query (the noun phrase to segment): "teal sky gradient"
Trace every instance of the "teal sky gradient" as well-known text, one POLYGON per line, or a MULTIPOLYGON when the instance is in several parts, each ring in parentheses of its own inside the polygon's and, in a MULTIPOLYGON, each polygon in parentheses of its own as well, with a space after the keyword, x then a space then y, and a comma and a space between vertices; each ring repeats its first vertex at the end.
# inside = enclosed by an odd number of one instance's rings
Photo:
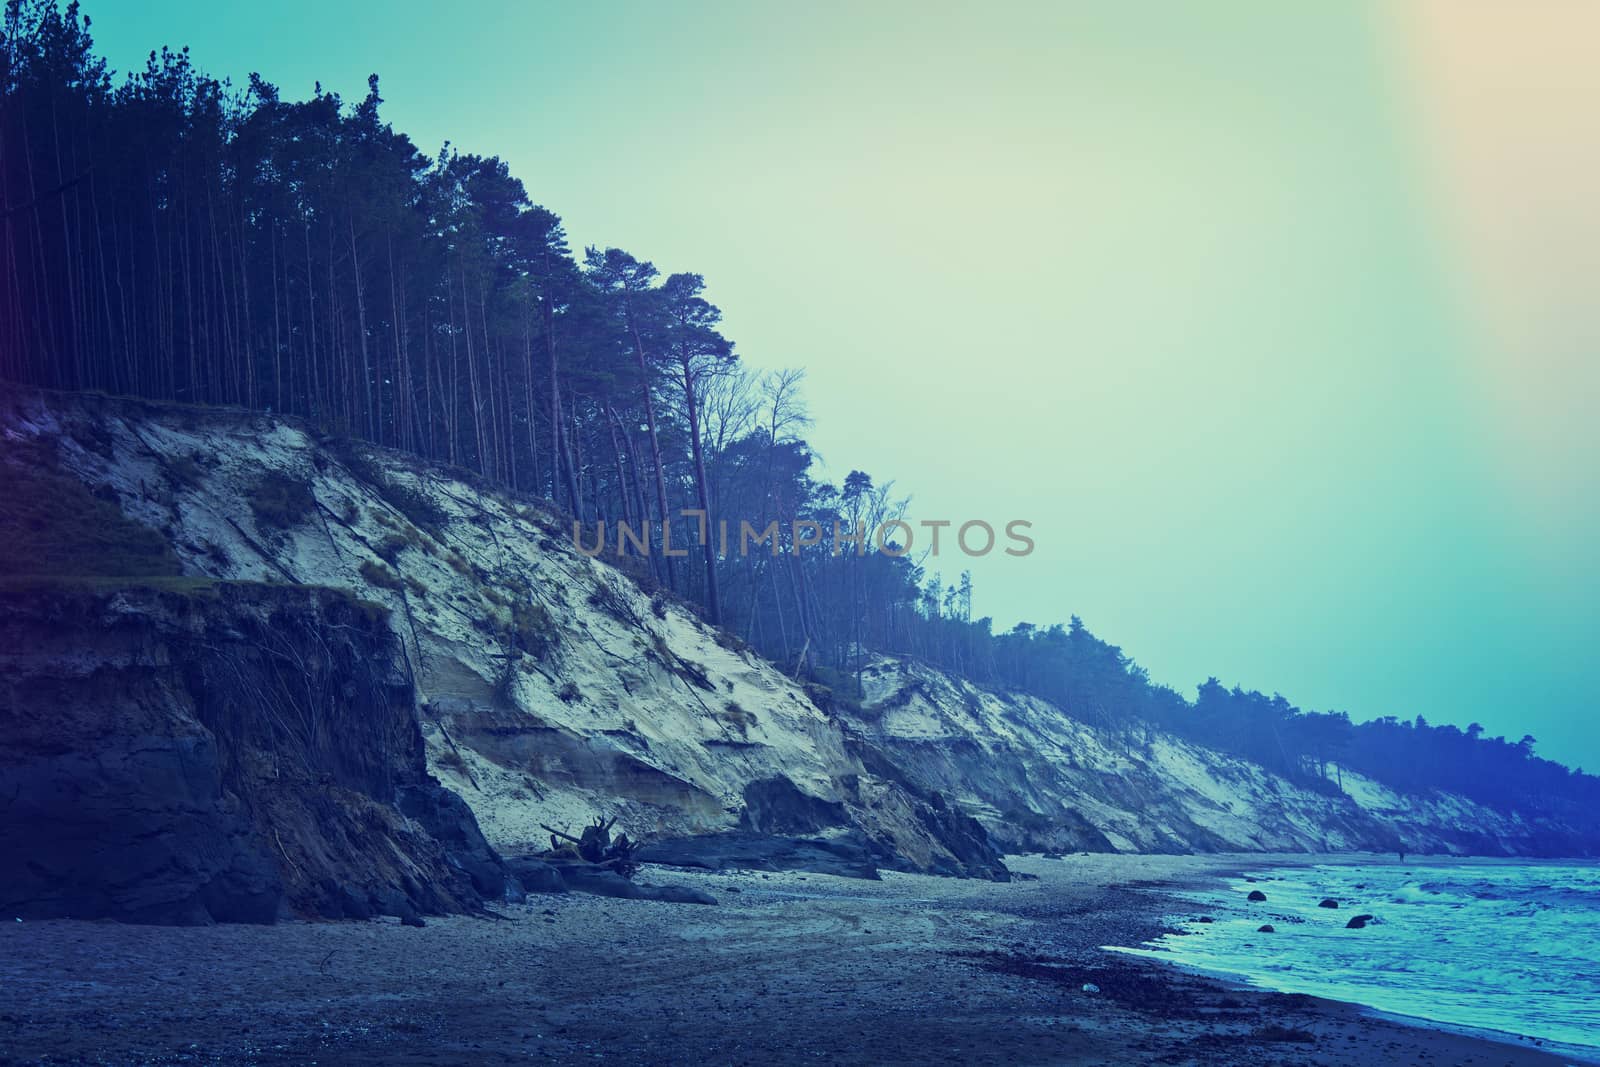
MULTIPOLYGON (((972 561, 978 613, 1045 624, 1075 614, 1186 694, 1208 675, 1285 695, 1305 708, 1483 724, 1491 734, 1536 734, 1542 754, 1599 770, 1600 590, 1591 434, 1542 461, 1575 476, 1552 521, 1525 522, 1497 422, 1495 389, 1469 354, 1479 344, 1437 219, 1399 49, 1368 9, 1345 2, 1018 4, 929 13, 927 4, 462 5, 302 2, 230 7, 180 0, 87 4, 102 51, 122 70, 160 43, 190 44, 201 68, 242 81, 252 69, 299 97, 318 79, 354 100, 380 72, 387 117, 430 153, 443 141, 506 158, 536 199, 564 216, 575 244, 617 244, 664 269, 702 271, 744 358, 758 367, 806 367, 815 441, 835 479, 858 467, 914 496, 912 517, 1033 521, 1035 555, 972 561)), ((953 579, 966 560, 928 561, 953 579)))

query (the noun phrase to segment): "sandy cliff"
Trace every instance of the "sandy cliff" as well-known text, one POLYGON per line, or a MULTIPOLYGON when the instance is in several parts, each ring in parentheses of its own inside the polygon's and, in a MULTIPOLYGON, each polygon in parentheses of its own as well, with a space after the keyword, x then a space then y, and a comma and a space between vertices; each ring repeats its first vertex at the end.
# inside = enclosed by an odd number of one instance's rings
MULTIPOLYGON (((446 788, 430 795, 440 852, 474 853, 472 822, 505 855, 539 850, 548 839, 540 824, 575 827, 602 811, 635 837, 665 839, 734 830, 841 838, 885 866, 1004 878, 999 851, 1387 850, 1403 839, 1410 850, 1546 854, 1582 851, 1585 833, 1444 795, 1406 796, 1346 773, 1342 789, 1298 786, 1253 765, 1142 727, 1107 733, 1031 696, 987 691, 923 665, 884 657, 864 672, 864 701, 816 705, 802 686, 670 598, 647 595, 621 571, 576 552, 564 525, 541 504, 484 486, 468 473, 317 434, 296 422, 255 413, 0 389, 0 436, 5 462, 68 480, 169 546, 181 578, 242 583, 224 598, 238 617, 208 615, 167 599, 64 598, 78 629, 51 629, 49 597, 18 601, 0 666, 9 682, 41 678, 26 653, 37 629, 62 665, 80 645, 87 662, 118 641, 158 643, 174 664, 236 631, 282 632, 273 610, 299 618, 307 650, 320 625, 333 645, 356 639, 350 623, 330 624, 331 596, 296 588, 322 586, 386 610, 362 614, 360 644, 335 647, 321 677, 391 693, 381 706, 355 695, 339 713, 350 729, 340 761, 372 741, 365 718, 382 718, 390 756, 412 758, 392 743, 404 725, 420 738, 417 758, 446 788)), ((186 752, 202 752, 261 724, 207 718, 207 692, 143 668, 116 682, 135 660, 120 652, 78 679, 66 703, 86 709, 147 686, 157 695, 139 705, 186 752)), ((414 892, 392 871, 351 890, 292 876, 301 859, 278 865, 279 889, 242 855, 206 876, 235 882, 329 913, 360 913, 387 884, 420 910, 463 904, 471 892, 414 892)), ((219 841, 251 833, 220 756, 210 755, 199 785, 174 778, 174 805, 205 808, 219 841)), ((63 726, 61 759, 89 759, 105 741, 85 714, 63 726)), ((361 772, 353 789, 374 799, 373 820, 417 820, 361 772)), ((493 896, 487 867, 466 880, 493 896)), ((35 729, 11 712, 6 731, 35 729)))

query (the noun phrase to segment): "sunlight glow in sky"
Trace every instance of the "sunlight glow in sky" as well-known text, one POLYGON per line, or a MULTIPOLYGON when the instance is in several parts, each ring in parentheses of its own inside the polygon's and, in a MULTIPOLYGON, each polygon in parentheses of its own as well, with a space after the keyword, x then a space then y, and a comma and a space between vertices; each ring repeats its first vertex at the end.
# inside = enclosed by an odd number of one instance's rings
POLYGON ((1320 710, 1483 723, 1491 734, 1534 732, 1545 755, 1600 770, 1600 560, 1600 311, 1600 76, 1591 56, 1600 8, 1579 0, 1399 3, 1021 3, 929 13, 925 4, 458 5, 290 0, 274 5, 89 1, 98 42, 120 70, 160 43, 190 44, 201 68, 242 81, 254 69, 298 97, 317 79, 355 100, 379 71, 389 119, 431 153, 444 141, 506 158, 537 200, 564 216, 575 244, 617 244, 663 268, 703 272, 745 359, 759 367, 805 366, 817 444, 836 479, 859 467, 913 495, 912 518, 1032 520, 1037 552, 973 561, 977 613, 1044 624, 1075 614, 1185 693, 1210 673, 1320 710))

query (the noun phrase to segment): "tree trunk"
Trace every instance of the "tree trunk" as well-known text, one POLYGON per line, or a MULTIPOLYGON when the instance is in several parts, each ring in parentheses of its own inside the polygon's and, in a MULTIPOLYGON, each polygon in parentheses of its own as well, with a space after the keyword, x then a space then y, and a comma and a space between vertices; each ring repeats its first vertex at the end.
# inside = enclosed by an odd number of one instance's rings
POLYGON ((706 581, 705 600, 708 620, 714 625, 721 625, 720 604, 716 564, 717 558, 716 539, 713 532, 715 525, 710 506, 698 408, 692 358, 684 351, 680 357, 690 434, 698 507, 704 515, 702 544, 706 581))
MULTIPOLYGON (((640 380, 655 479, 658 520, 665 524, 668 514, 667 495, 652 394, 650 384, 651 380, 643 342, 630 301, 625 306, 625 311, 632 336, 640 380)), ((665 566, 667 587, 676 590, 675 569, 672 556, 661 555, 665 566)))

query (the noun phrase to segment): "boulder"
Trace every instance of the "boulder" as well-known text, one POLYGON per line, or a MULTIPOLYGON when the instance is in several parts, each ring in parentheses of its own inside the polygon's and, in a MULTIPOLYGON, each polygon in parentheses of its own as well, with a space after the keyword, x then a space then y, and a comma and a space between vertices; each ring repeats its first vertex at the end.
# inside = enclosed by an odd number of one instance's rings
POLYGON ((1327 909, 1336 909, 1340 906, 1338 901, 1332 898, 1324 898, 1319 903, 1317 907, 1327 909))
POLYGON ((568 886, 560 871, 550 863, 534 857, 511 857, 506 860, 507 867, 517 879, 526 892, 551 894, 568 892, 568 886))
POLYGON ((1258 927, 1256 932, 1261 933, 1275 933, 1275 927, 1270 924, 1265 924, 1258 927))
POLYGON ((1247 900, 1254 902, 1265 902, 1267 899, 1266 895, 1260 890, 1252 890, 1248 895, 1247 900))
POLYGON ((1375 916, 1368 914, 1361 914, 1353 917, 1346 923, 1346 929, 1363 929, 1371 922, 1375 921, 1375 916))

